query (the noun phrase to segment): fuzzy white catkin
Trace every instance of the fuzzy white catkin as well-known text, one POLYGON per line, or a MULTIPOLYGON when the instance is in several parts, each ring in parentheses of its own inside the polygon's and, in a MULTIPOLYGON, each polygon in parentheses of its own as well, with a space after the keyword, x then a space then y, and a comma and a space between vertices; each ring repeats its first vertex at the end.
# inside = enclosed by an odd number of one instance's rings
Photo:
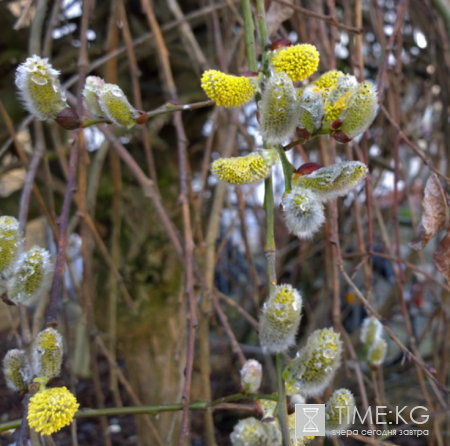
POLYGON ((292 182, 293 186, 299 187, 307 189, 311 192, 322 202, 326 202, 345 195, 355 188, 358 184, 366 175, 368 171, 367 167, 364 163, 357 161, 347 161, 335 164, 326 167, 323 167, 309 174, 296 177, 295 174, 292 182))
POLYGON ((234 427, 233 431, 230 436, 231 444, 234 446, 273 446, 273 444, 266 428, 262 422, 253 417, 251 417, 239 421, 234 427))
POLYGON ((376 115, 378 106, 377 103, 377 91, 375 86, 369 82, 365 81, 353 88, 349 97, 346 103, 346 106, 340 117, 343 121, 340 131, 347 135, 351 139, 363 133, 372 123, 376 115))
POLYGON ((34 343, 32 353, 32 359, 33 371, 36 376, 49 379, 60 375, 60 373, 63 355, 63 338, 59 332, 52 328, 48 328, 39 333, 34 343))
POLYGON ((259 337, 262 348, 265 353, 277 353, 284 352, 295 343, 295 339, 299 326, 301 317, 302 299, 299 293, 288 284, 284 284, 275 286, 263 307, 260 319, 260 328, 259 337))
POLYGON ((8 351, 3 360, 3 369, 6 383, 9 389, 13 391, 22 391, 26 389, 31 381, 32 377, 32 374, 28 359, 24 350, 13 349, 8 351))
POLYGON ((332 394, 326 405, 325 412, 325 421, 326 433, 330 436, 333 430, 342 430, 347 428, 351 423, 353 416, 355 404, 355 400, 353 395, 348 389, 337 389, 332 394))
POLYGON ((323 205, 316 195, 311 191, 302 187, 293 187, 291 191, 283 197, 282 201, 284 214, 285 223, 290 232, 300 238, 305 239, 312 238, 315 233, 320 229, 325 220, 324 209, 323 205))
POLYGON ((53 265, 51 261, 49 252, 42 248, 38 247, 34 247, 21 255, 15 265, 11 276, 7 283, 8 295, 9 299, 16 304, 29 305, 33 304, 49 290, 50 285, 53 272, 53 265))
POLYGON ((383 327, 381 323, 375 316, 372 316, 364 319, 361 327, 360 338, 361 342, 369 347, 373 345, 375 341, 381 338, 382 336, 383 327))
POLYGON ((376 367, 380 366, 384 362, 387 350, 387 344, 385 340, 380 338, 375 341, 370 348, 368 354, 368 361, 370 365, 376 367))
POLYGON ((6 281, 10 276, 14 268, 15 263, 21 251, 23 242, 22 235, 19 226, 19 222, 14 217, 8 216, 2 216, 0 219, 0 290, 6 285, 6 281))
POLYGON ((281 144, 293 134, 298 121, 297 102, 296 93, 291 79, 284 73, 275 73, 269 79, 262 95, 260 111, 260 132, 265 141, 269 144, 281 144))
POLYGON ((340 335, 331 329, 319 329, 312 333, 308 339, 306 346, 298 352, 297 356, 287 365, 283 374, 287 384, 292 386, 300 391, 305 396, 320 396, 329 384, 340 364, 342 348, 342 343, 340 339, 340 335))
POLYGON ((253 359, 248 359, 240 371, 241 379, 241 385, 245 392, 249 393, 253 393, 259 390, 261 384, 262 376, 262 365, 258 361, 253 359))
POLYGON ((298 105, 298 113, 299 119, 298 126, 302 129, 306 129, 311 134, 320 128, 322 124, 324 110, 324 103, 320 89, 313 85, 306 87, 301 96, 298 105))
POLYGON ((98 93, 103 87, 105 83, 103 79, 99 77, 95 76, 87 76, 85 84, 83 91, 83 95, 85 103, 86 108, 91 112, 97 116, 101 117, 105 117, 98 100, 98 93))
POLYGON ((49 118, 53 118, 64 108, 68 106, 66 100, 65 94, 61 91, 59 80, 59 71, 55 70, 48 62, 48 59, 44 59, 34 54, 18 67, 16 73, 15 82, 21 99, 25 108, 39 120, 45 120, 49 118))

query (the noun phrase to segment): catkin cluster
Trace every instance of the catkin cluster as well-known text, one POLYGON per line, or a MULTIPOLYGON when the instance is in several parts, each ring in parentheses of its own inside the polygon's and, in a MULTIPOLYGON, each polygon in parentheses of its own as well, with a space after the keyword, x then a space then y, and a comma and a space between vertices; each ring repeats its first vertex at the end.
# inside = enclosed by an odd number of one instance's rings
POLYGON ((290 232, 300 238, 311 238, 320 228, 325 220, 323 203, 344 195, 357 186, 367 173, 367 168, 364 163, 353 161, 347 161, 302 174, 302 166, 295 172, 292 178, 292 190, 283 197, 282 203, 285 222, 290 232))
MULTIPOLYGON (((81 122, 75 111, 68 107, 65 95, 60 86, 59 77, 60 72, 54 69, 48 61, 34 54, 17 68, 15 82, 21 99, 26 110, 41 121, 52 118, 60 125, 68 130, 72 130, 81 127, 81 122)), ((137 123, 143 124, 147 119, 147 114, 137 110, 132 106, 119 86, 106 83, 100 78, 95 76, 88 76, 83 91, 85 106, 89 111, 100 118, 109 120, 117 126, 131 128, 137 123)))
POLYGON ((375 86, 367 81, 359 83, 353 75, 346 75, 338 71, 330 71, 304 89, 298 101, 300 121, 298 125, 298 132, 305 139, 310 139, 314 133, 329 134, 339 142, 348 142, 365 131, 375 118, 377 110, 377 92, 375 86))
POLYGON ((18 221, 14 217, 4 216, 0 218, 0 288, 2 292, 6 292, 9 300, 16 304, 29 305, 33 304, 49 290, 53 269, 53 265, 48 251, 42 248, 36 246, 32 248, 27 252, 23 252, 23 245, 22 234, 20 230, 18 221))
POLYGON ((366 359, 369 365, 373 367, 377 367, 381 366, 385 358, 387 349, 387 344, 383 337, 383 327, 380 321, 374 316, 372 316, 365 319, 362 324, 360 338, 366 352, 366 359))

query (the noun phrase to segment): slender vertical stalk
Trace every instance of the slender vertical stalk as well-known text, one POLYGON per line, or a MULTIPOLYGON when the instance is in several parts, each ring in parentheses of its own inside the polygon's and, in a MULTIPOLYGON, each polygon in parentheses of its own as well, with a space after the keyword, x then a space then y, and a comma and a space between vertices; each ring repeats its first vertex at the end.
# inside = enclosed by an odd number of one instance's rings
MULTIPOLYGON (((267 271, 269 282, 269 289, 272 290, 275 286, 277 282, 276 267, 276 248, 274 234, 274 200, 272 175, 265 180, 265 191, 264 206, 266 213, 266 229, 265 254, 267 261, 267 271)), ((282 376, 282 357, 278 353, 277 358, 277 377, 278 399, 278 413, 283 441, 283 446, 290 446, 290 439, 287 418, 287 412, 284 382, 282 376)), ((250 70, 256 71, 257 67, 254 36, 254 25, 249 0, 242 0, 242 7, 244 19, 246 46, 248 62, 250 70)), ((257 12, 261 39, 263 70, 266 70, 268 61, 265 48, 270 42, 267 35, 265 9, 263 0, 256 0, 257 12)), ((290 190, 290 180, 292 173, 292 167, 286 157, 281 147, 279 151, 283 167, 285 178, 286 189, 290 190)))
POLYGON ((242 0, 242 12, 244 20, 245 39, 246 45, 247 62, 250 70, 256 72, 258 69, 256 54, 255 39, 254 37, 255 29, 251 9, 250 0, 242 0))
POLYGON ((282 376, 283 368, 283 363, 282 354, 278 353, 276 356, 277 384, 278 394, 278 401, 277 412, 280 424, 281 432, 282 432, 283 446, 290 446, 290 438, 288 424, 288 419, 286 399, 285 388, 285 384, 282 376))
POLYGON ((282 166, 285 184, 285 193, 289 193, 291 190, 291 179, 294 168, 287 158, 286 154, 282 146, 278 144, 277 149, 280 159, 282 166))

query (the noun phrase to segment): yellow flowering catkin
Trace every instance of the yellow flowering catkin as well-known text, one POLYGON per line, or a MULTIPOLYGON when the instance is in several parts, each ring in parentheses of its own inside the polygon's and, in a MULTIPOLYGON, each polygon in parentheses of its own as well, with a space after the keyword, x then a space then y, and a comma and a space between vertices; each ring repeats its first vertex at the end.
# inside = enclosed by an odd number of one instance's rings
POLYGON ((326 389, 340 364, 342 345, 339 334, 330 329, 319 329, 312 333, 308 339, 307 344, 286 367, 283 376, 287 383, 300 391, 304 396, 319 396, 326 389))
POLYGON ((302 187, 293 187, 289 193, 284 195, 282 201, 285 224, 291 233, 302 239, 311 238, 321 227, 325 220, 324 207, 320 199, 311 191, 302 187))
POLYGON ((365 131, 373 121, 376 115, 377 109, 377 91, 375 86, 369 82, 365 81, 353 88, 344 111, 343 112, 341 118, 343 122, 339 130, 345 134, 348 138, 352 139, 365 131))
POLYGON ((32 375, 30 366, 24 350, 13 349, 8 351, 3 360, 3 368, 6 384, 13 391, 21 391, 26 390, 31 381, 32 375))
POLYGON ((214 101, 217 105, 227 107, 238 107, 250 101, 256 93, 256 87, 253 80, 251 78, 240 76, 229 75, 216 70, 208 70, 203 73, 201 80, 201 86, 210 99, 214 101))
POLYGON ((339 389, 334 391, 332 395, 326 404, 325 413, 325 426, 327 435, 332 435, 332 430, 342 430, 347 428, 351 423, 354 411, 355 403, 353 394, 348 389, 339 389))
POLYGON ((22 247, 22 234, 19 228, 19 222, 14 217, 6 216, 2 216, 0 219, 0 290, 3 283, 10 275, 13 269, 13 267, 22 247))
POLYGON ((367 166, 363 163, 356 161, 345 161, 345 162, 334 164, 330 166, 321 168, 307 175, 297 176, 293 174, 292 185, 312 191, 320 201, 325 202, 347 194, 365 177, 368 171, 367 166))
POLYGON ((308 44, 299 44, 277 50, 273 54, 272 62, 275 72, 280 73, 285 73, 294 81, 300 81, 305 79, 316 71, 319 63, 320 55, 315 46, 308 44))
POLYGON ((105 117, 99 103, 98 92, 105 84, 104 80, 99 77, 95 76, 87 76, 85 84, 83 91, 83 96, 85 101, 85 105, 88 110, 94 114, 100 117, 105 117))
POLYGON ((324 103, 321 91, 317 86, 308 86, 303 92, 298 103, 298 116, 299 118, 298 127, 306 130, 311 134, 318 130, 322 125, 324 103))
POLYGON ((338 78, 345 75, 343 72, 337 70, 333 70, 327 72, 323 74, 315 81, 311 84, 317 87, 322 91, 324 95, 324 100, 326 97, 331 90, 336 87, 338 78))
POLYGON ((293 446, 303 446, 309 443, 315 438, 314 436, 296 437, 295 432, 295 413, 292 414, 288 416, 288 425, 290 436, 290 445, 293 446))
POLYGON ((13 272, 7 284, 8 294, 9 299, 16 304, 29 305, 33 304, 49 290, 53 271, 53 265, 50 259, 50 255, 48 251, 39 247, 34 247, 21 255, 15 264, 13 272))
POLYGON ((278 161, 278 155, 275 149, 265 150, 252 153, 246 156, 230 158, 221 158, 213 162, 211 166, 211 173, 218 179, 233 185, 240 185, 249 184, 260 181, 268 177, 271 171, 271 167, 278 161))
POLYGON ((260 320, 260 326, 259 337, 262 348, 265 353, 279 353, 285 351, 290 347, 295 344, 295 339, 299 326, 301 317, 302 299, 299 293, 288 284, 276 285, 271 292, 267 302, 263 306, 262 313, 260 320))
POLYGON ((101 88, 97 90, 98 102, 102 111, 104 116, 116 125, 118 126, 130 128, 136 124, 136 119, 140 116, 136 109, 132 107, 127 98, 119 86, 112 84, 105 83, 101 88))
POLYGON ((48 328, 45 330, 40 332, 37 337, 33 346, 32 358, 34 375, 49 379, 53 377, 59 376, 63 357, 63 339, 60 333, 52 328, 48 328))
POLYGON ((260 110, 260 132, 265 141, 269 144, 278 144, 282 143, 292 135, 298 122, 297 99, 295 90, 291 79, 284 73, 274 73, 269 79, 262 95, 260 110))
POLYGON ((337 76, 336 84, 331 87, 324 105, 324 119, 323 126, 328 128, 330 123, 340 118, 347 105, 347 102, 351 94, 351 90, 357 85, 357 81, 355 77, 351 75, 337 76))
POLYGON ((79 406, 78 402, 72 393, 65 387, 47 389, 37 393, 30 398, 27 418, 30 426, 37 432, 45 435, 49 435, 60 430, 65 426, 71 423, 79 406))
POLYGON ((29 57, 29 58, 17 68, 15 80, 16 85, 25 108, 39 120, 45 120, 49 118, 53 118, 63 109, 68 106, 66 102, 65 94, 61 91, 60 84, 58 79, 59 71, 53 69, 47 59, 43 59, 36 55, 29 57))

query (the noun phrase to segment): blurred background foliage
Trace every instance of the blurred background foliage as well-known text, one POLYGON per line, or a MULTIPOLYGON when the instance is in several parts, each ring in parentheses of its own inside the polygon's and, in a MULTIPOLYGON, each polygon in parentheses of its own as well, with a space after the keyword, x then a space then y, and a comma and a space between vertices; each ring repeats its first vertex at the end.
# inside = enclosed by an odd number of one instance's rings
MULTIPOLYGON (((65 365, 61 380, 75 392, 83 408, 137 404, 110 362, 116 363, 142 405, 180 402, 186 360, 187 314, 183 264, 153 206, 131 171, 120 161, 112 145, 96 127, 85 129, 88 170, 87 208, 108 253, 106 257, 92 231, 82 235, 76 202, 72 206, 66 271, 59 315, 67 343, 65 365), (126 303, 124 287, 134 303, 137 314, 126 303), (107 256, 121 275, 113 275, 107 256), (88 295, 81 290, 83 279, 88 282, 88 295), (88 248, 87 256, 82 255, 82 241, 88 248)), ((212 158, 245 154, 261 146, 253 103, 235 111, 209 107, 182 113, 188 144, 188 189, 197 265, 213 282, 215 300, 227 317, 229 328, 209 303, 209 298, 197 282, 195 290, 201 322, 197 338, 191 401, 215 399, 239 391, 240 350, 246 358, 256 358, 264 365, 263 393, 275 391, 275 368, 271 357, 262 356, 255 327, 242 314, 241 307, 255 319, 268 292, 265 272, 263 186, 220 187, 207 171, 212 158)), ((446 0, 268 0, 266 6, 271 37, 316 45, 322 57, 317 76, 333 67, 377 83, 383 75, 383 106, 411 142, 443 174, 450 177, 450 82, 450 3, 446 0)), ((441 236, 431 241, 423 252, 412 251, 407 245, 420 218, 424 185, 430 171, 381 111, 364 138, 336 147, 336 160, 369 158, 371 187, 338 200, 339 238, 347 272, 407 347, 412 343, 399 302, 403 293, 418 351, 444 385, 449 383, 450 345, 449 288, 431 260, 441 236), (395 146, 398 150, 399 181, 394 192, 395 146), (396 246, 404 262, 398 268, 396 246)), ((88 31, 90 72, 120 85, 132 103, 149 112, 168 101, 146 6, 151 8, 159 24, 168 52, 180 104, 207 100, 199 82, 203 69, 216 68, 234 75, 247 70, 240 2, 233 0, 110 0, 95 0, 88 31)), ((279 283, 289 282, 304 295, 304 314, 298 338, 299 347, 314 329, 332 325, 332 296, 339 294, 341 317, 360 362, 370 405, 424 406, 437 413, 428 422, 429 438, 395 437, 388 440, 400 445, 444 445, 449 443, 448 396, 437 391, 391 341, 383 370, 373 374, 363 361, 358 332, 366 311, 337 271, 332 252, 329 223, 311 242, 291 238, 278 211, 276 217, 277 264, 279 283)), ((17 97, 14 85, 15 69, 29 54, 31 27, 37 8, 43 8, 42 52, 61 73, 61 80, 75 94, 82 5, 81 0, 0 0, 0 96, 5 112, 0 120, 0 214, 17 216, 26 170, 12 142, 6 116, 12 121, 21 147, 30 157, 39 140, 17 97)), ((129 131, 110 127, 116 137, 157 186, 162 203, 173 223, 182 231, 176 137, 171 114, 162 114, 129 131)), ((72 134, 46 121, 43 134, 44 154, 35 181, 53 218, 61 212, 72 134)), ((78 445, 147 445, 156 444, 146 419, 140 415, 77 420, 78 445)), ((191 445, 229 445, 229 434, 238 419, 258 411, 254 403, 214 411, 212 429, 204 412, 191 412, 191 445)), ((333 163, 330 139, 319 137, 287 153, 295 168, 306 162, 333 163)), ((31 198, 26 245, 40 244, 55 253, 55 241, 36 201, 31 198)), ((19 317, 17 309, 0 305, 0 353, 16 346, 19 317)), ((151 419, 165 445, 177 444, 181 413, 170 412, 151 419)), ((7 391, 0 377, 0 423, 21 417, 20 398, 7 391)), ((355 358, 346 352, 345 363, 334 383, 351 389, 361 405, 360 387, 355 374, 355 358)), ((34 333, 41 329, 45 300, 27 313, 34 333)), ((67 428, 53 436, 58 445, 75 444, 74 432, 67 428)), ((283 191, 281 169, 275 170, 275 198, 279 204, 283 191)), ((355 439, 325 440, 325 444, 358 444, 355 439)), ((13 435, 0 436, 1 445, 13 444, 13 435)))

